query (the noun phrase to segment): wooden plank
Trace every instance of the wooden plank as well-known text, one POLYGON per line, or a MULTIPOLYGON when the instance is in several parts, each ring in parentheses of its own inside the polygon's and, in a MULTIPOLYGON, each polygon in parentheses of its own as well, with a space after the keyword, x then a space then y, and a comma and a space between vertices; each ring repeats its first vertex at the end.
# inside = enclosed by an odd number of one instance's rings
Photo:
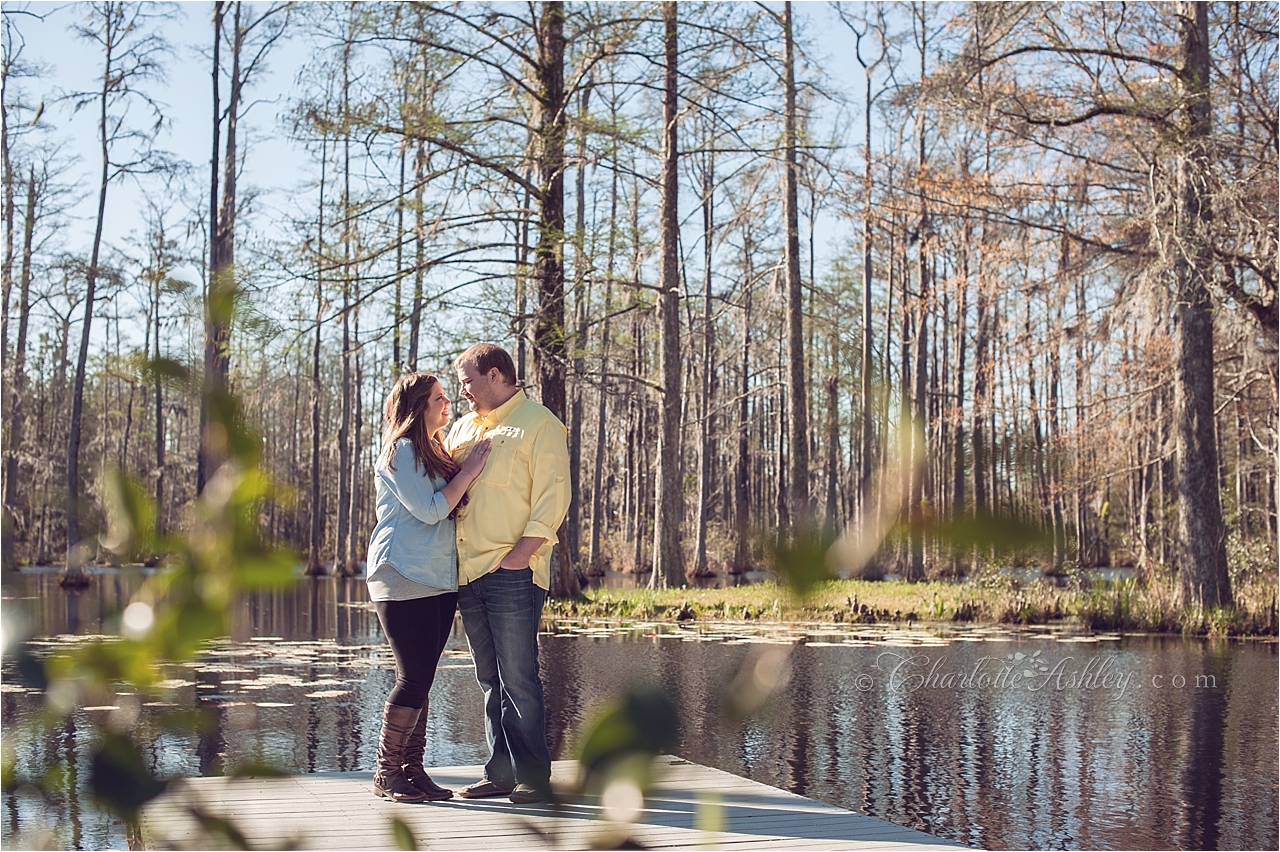
MULTIPOLYGON (((372 795, 372 772, 324 773, 268 779, 197 778, 184 780, 144 810, 141 835, 145 848, 206 848, 209 841, 192 815, 192 807, 230 821, 256 847, 294 841, 303 849, 395 849, 391 818, 399 818, 411 829, 421 849, 602 848, 628 839, 652 849, 719 848, 730 850, 753 848, 854 850, 861 849, 929 850, 966 847, 858 813, 831 806, 711 768, 666 756, 659 758, 659 778, 636 824, 623 825, 606 820, 598 796, 574 796, 559 805, 514 805, 504 798, 473 800, 454 799, 418 805, 395 804, 372 795), (702 831, 699 825, 712 825, 718 830, 702 831)), ((480 778, 481 766, 453 766, 429 770, 436 782, 455 789, 480 778)), ((556 761, 552 780, 557 789, 570 789, 578 766, 573 761, 556 761)))

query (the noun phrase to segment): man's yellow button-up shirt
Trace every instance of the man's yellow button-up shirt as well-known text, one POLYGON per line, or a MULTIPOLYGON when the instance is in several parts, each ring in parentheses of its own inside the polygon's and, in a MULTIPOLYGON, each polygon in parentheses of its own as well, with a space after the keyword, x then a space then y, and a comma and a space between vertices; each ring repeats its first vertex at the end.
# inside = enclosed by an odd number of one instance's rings
POLYGON ((557 532, 566 516, 570 500, 568 451, 565 426, 550 411, 518 390, 511 399, 484 417, 472 412, 456 421, 447 436, 446 447, 457 464, 463 463, 475 443, 486 437, 491 440, 491 452, 480 475, 470 487, 468 504, 459 514, 456 525, 459 585, 464 585, 490 572, 523 536, 540 537, 547 540, 530 559, 534 583, 549 590, 551 546, 558 541, 557 532))

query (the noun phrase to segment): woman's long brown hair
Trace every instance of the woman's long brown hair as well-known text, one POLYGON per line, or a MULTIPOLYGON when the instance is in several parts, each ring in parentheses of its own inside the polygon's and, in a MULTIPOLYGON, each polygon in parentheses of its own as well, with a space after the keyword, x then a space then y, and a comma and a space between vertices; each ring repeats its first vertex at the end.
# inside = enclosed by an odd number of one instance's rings
POLYGON ((395 444, 402 437, 408 438, 412 444, 416 461, 428 476, 450 479, 459 471, 459 466, 453 462, 436 435, 428 435, 423 425, 423 417, 439 380, 434 376, 423 373, 411 373, 403 376, 395 383, 385 402, 381 453, 377 462, 394 471, 395 444))

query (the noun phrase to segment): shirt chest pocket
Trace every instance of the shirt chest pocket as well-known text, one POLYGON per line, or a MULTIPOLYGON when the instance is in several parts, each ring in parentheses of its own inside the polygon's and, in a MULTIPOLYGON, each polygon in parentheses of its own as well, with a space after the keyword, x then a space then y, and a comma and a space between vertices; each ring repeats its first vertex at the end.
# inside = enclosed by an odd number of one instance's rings
POLYGON ((507 488, 510 484, 521 441, 517 436, 501 433, 494 433, 489 436, 491 440, 491 450, 479 478, 480 483, 494 487, 507 488))

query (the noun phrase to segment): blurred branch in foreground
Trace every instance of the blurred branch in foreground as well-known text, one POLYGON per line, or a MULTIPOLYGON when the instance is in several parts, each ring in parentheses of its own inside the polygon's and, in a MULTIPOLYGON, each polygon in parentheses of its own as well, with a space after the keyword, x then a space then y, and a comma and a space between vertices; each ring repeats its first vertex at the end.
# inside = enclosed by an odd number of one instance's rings
MULTIPOLYGON (((225 450, 224 460, 197 501, 190 528, 180 534, 157 534, 155 504, 140 483, 118 472, 108 475, 107 528, 99 541, 121 563, 140 554, 166 554, 164 566, 149 576, 118 615, 119 636, 94 637, 70 650, 56 652, 41 663, 24 637, 6 631, 6 652, 19 656, 18 672, 25 685, 45 692, 43 712, 22 721, 14 739, 56 729, 80 706, 121 704, 122 711, 93 716, 95 729, 89 784, 95 798, 136 833, 140 809, 176 780, 158 776, 146 762, 137 725, 142 701, 156 694, 162 667, 189 660, 199 653, 204 643, 228 633, 227 614, 237 591, 284 587, 293 581, 298 555, 263 540, 259 530, 259 507, 274 494, 271 481, 258 465, 260 439, 247 428, 236 398, 226 391, 208 392, 209 438, 225 450)), ((57 796, 64 777, 58 766, 19 766, 14 749, 6 739, 3 757, 4 792, 31 792, 49 799, 57 796)), ((160 727, 175 732, 199 731, 209 721, 197 710, 179 709, 159 713, 160 727)), ((244 839, 232 825, 211 818, 200 820, 216 845, 244 848, 244 839)), ((150 365, 156 373, 186 380, 186 373, 170 362, 150 365)), ((279 771, 257 763, 229 771, 261 775, 279 771)))

